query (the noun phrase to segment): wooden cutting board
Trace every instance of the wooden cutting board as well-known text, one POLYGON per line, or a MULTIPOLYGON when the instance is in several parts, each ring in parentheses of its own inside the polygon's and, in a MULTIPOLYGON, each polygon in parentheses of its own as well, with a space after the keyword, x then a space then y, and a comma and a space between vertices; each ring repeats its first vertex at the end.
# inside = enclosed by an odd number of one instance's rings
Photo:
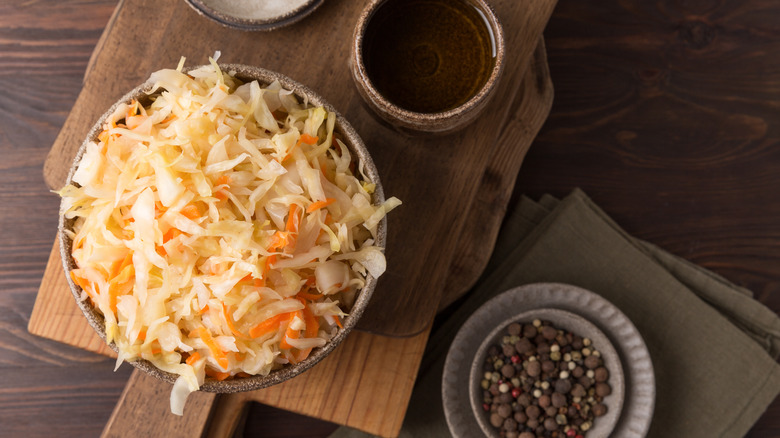
MULTIPOLYGON (((508 52, 506 73, 486 113, 462 133, 440 138, 407 138, 385 128, 366 112, 349 78, 347 59, 352 27, 363 2, 329 0, 311 16, 288 28, 266 33, 247 33, 224 28, 197 15, 181 0, 120 2, 92 58, 82 90, 44 165, 45 179, 53 189, 63 185, 72 158, 91 124, 113 101, 157 69, 175 66, 181 54, 188 57, 189 65, 206 62, 206 55, 222 50, 221 61, 252 64, 279 71, 315 89, 347 117, 365 141, 377 165, 387 195, 400 197, 405 204, 389 216, 388 271, 383 277, 359 328, 327 359, 303 375, 281 385, 247 394, 222 397, 215 408, 222 420, 229 417, 220 406, 234 407, 249 399, 387 436, 398 434, 433 317, 438 308, 460 296, 476 281, 490 254, 523 157, 550 110, 553 95, 541 35, 556 1, 492 1, 504 25, 508 52)), ((29 332, 104 354, 110 354, 80 313, 68 291, 55 245, 30 319, 29 332)), ((165 407, 169 387, 156 381, 135 384, 146 376, 133 376, 105 434, 133 424, 133 414, 145 418, 160 393, 165 407), (141 391, 148 402, 132 404, 141 391)), ((201 405, 207 414, 214 408, 214 396, 199 394, 206 402, 188 404, 188 415, 201 405)), ((153 430, 175 425, 168 415, 153 430)))

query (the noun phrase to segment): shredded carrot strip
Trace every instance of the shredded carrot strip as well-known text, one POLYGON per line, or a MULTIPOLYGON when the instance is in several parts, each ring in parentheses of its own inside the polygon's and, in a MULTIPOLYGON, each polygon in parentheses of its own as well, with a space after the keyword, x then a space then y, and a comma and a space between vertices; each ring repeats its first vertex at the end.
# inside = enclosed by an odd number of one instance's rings
POLYGON ((257 338, 279 329, 282 322, 289 319, 289 313, 281 313, 265 320, 261 322, 252 328, 249 332, 250 337, 257 338))
POLYGON ((335 202, 335 198, 326 198, 326 200, 322 201, 313 202, 306 210, 307 213, 311 213, 315 211, 325 207, 335 202))
POLYGON ((81 269, 75 269, 70 271, 70 275, 72 279, 77 285, 86 290, 87 287, 91 287, 91 283, 84 277, 81 277, 80 274, 81 269), (79 273, 76 272, 79 271, 79 273))
MULTIPOLYGON (((292 328, 289 323, 285 333, 285 334, 280 343, 280 349, 288 349, 293 348, 287 341, 287 339, 298 339, 300 335, 300 331, 292 328)), ((303 319, 303 313, 299 310, 300 311, 290 312, 290 316, 289 320, 290 324, 296 316, 300 319, 303 319)))
POLYGON ((231 179, 229 175, 224 175, 223 173, 217 180, 217 185, 229 185, 231 181, 231 179))
POLYGON ((186 206, 182 208, 181 213, 184 216, 192 220, 193 220, 197 219, 201 217, 201 214, 198 208, 193 204, 187 204, 186 206))
POLYGON ((222 302, 223 313, 225 318, 228 326, 230 330, 237 338, 242 339, 246 339, 245 335, 236 329, 234 322, 232 318, 229 313, 227 306, 222 302))
POLYGON ((206 375, 215 379, 216 380, 221 381, 225 380, 230 377, 230 374, 226 372, 222 372, 220 371, 214 370, 206 366, 205 371, 206 375))
POLYGON ((216 186, 226 186, 218 191, 213 195, 219 200, 223 201, 228 199, 228 194, 226 190, 229 186, 231 179, 229 175, 221 175, 216 182, 216 186))
POLYGON ((317 336, 320 326, 317 318, 309 307, 305 302, 304 305, 303 313, 304 317, 304 321, 306 325, 304 337, 309 338, 313 338, 317 336))
POLYGON ((191 366, 200 359, 201 356, 200 356, 199 352, 195 351, 188 357, 185 361, 186 364, 191 366))
POLYGON ((263 278, 266 278, 266 275, 276 262, 278 258, 276 254, 274 254, 267 257, 264 270, 264 274, 263 278))
POLYGON ((109 139, 109 134, 107 130, 103 130, 98 136, 99 141, 105 144, 107 144, 109 139))
POLYGON ((313 145, 317 143, 318 139, 318 137, 309 135, 305 133, 301 135, 301 136, 298 143, 304 143, 309 145, 313 145))
POLYGON ((267 249, 270 252, 281 250, 285 248, 291 243, 292 237, 290 232, 284 231, 276 231, 271 237, 271 242, 267 249))
POLYGON ((161 124, 165 124, 177 118, 176 117, 176 116, 172 114, 165 119, 158 123, 161 124))
POLYGON ((163 243, 166 243, 171 240, 182 234, 182 231, 174 227, 170 227, 163 236, 163 243))
POLYGON ((301 135, 301 136, 294 146, 290 148, 286 156, 282 159, 282 163, 290 158, 294 150, 302 144, 314 145, 318 142, 318 137, 311 136, 305 133, 301 135))
POLYGON ((207 312, 208 312, 209 308, 210 307, 206 304, 200 309, 199 314, 202 315, 207 312))
POLYGON ((109 281, 109 286, 108 290, 109 296, 109 306, 111 311, 115 314, 117 313, 117 306, 118 296, 127 294, 131 291, 134 285, 133 282, 135 274, 134 266, 131 264, 125 266, 120 273, 109 281))
POLYGON ((70 275, 74 282, 84 290, 93 303, 97 303, 97 298, 93 287, 91 282, 85 277, 81 276, 82 269, 75 269, 70 271, 70 275))
POLYGON ((131 117, 135 115, 138 111, 139 102, 137 100, 133 99, 130 106, 128 106, 125 117, 126 119, 131 117))
POLYGON ((309 293, 308 290, 301 290, 296 296, 300 298, 302 298, 309 301, 315 301, 323 297, 323 295, 321 294, 313 293, 309 293))
POLYGON ((209 331, 204 327, 199 327, 196 332, 196 333, 204 342, 207 346, 218 363, 223 369, 227 369, 229 365, 229 362, 225 353, 219 347, 209 331))
POLYGON ((299 227, 300 221, 300 214, 301 214, 299 206, 296 204, 291 204, 290 209, 288 214, 288 218, 286 223, 285 230, 289 232, 297 232, 299 227))
POLYGON ((143 341, 147 338, 146 337, 147 333, 145 329, 142 329, 139 333, 137 339, 143 341))

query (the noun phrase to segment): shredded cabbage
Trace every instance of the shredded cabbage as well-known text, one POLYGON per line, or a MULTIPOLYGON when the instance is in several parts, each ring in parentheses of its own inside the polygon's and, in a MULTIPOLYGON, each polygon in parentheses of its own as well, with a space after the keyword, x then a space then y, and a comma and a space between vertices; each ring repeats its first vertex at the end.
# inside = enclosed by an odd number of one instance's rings
POLYGON ((119 347, 119 362, 146 359, 159 368, 179 375, 171 395, 171 411, 181 415, 187 395, 201 386, 207 377, 221 379, 268 373, 287 364, 298 363, 333 338, 359 289, 365 284, 366 271, 376 278, 385 271, 384 254, 374 243, 378 222, 401 201, 391 198, 381 205, 371 205, 373 183, 356 172, 350 153, 335 130, 335 114, 303 104, 277 82, 263 87, 256 81, 244 83, 213 62, 184 74, 181 67, 153 72, 149 105, 135 101, 122 105, 108 118, 97 141, 89 142, 70 184, 60 190, 65 218, 72 219, 72 255, 77 267, 69 274, 93 305, 105 316, 107 338, 119 347))

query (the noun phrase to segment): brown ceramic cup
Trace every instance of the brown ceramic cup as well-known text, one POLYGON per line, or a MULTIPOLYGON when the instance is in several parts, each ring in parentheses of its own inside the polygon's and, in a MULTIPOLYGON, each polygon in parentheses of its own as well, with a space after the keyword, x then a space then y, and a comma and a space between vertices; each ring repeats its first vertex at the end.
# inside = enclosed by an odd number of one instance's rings
MULTIPOLYGON (((382 92, 377 85, 377 79, 367 66, 366 55, 370 49, 367 45, 366 37, 371 31, 371 27, 378 24, 371 22, 380 9, 394 2, 409 2, 409 0, 371 0, 360 14, 354 33, 350 57, 350 69, 358 91, 367 105, 381 121, 400 132, 415 135, 428 135, 447 134, 457 131, 475 120, 486 107, 495 92, 504 67, 505 47, 502 27, 491 6, 484 0, 456 0, 464 3, 467 8, 473 8, 487 29, 492 57, 492 65, 488 66, 486 77, 483 83, 461 103, 454 107, 429 112, 409 109, 395 102, 382 92)), ((403 5, 390 5, 394 7, 403 7, 403 5)))

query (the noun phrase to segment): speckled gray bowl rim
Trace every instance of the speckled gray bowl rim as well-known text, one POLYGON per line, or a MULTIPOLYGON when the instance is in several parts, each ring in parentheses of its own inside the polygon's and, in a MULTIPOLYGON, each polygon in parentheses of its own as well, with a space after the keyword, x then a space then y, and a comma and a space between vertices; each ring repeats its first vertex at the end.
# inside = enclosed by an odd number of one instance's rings
POLYGON ((592 348, 599 351, 606 367, 609 371, 609 377, 608 382, 613 392, 603 400, 608 409, 607 414, 594 420, 592 428, 588 430, 589 436, 607 436, 614 428, 619 418, 624 399, 625 386, 623 368, 618 355, 612 344, 601 330, 584 318, 571 312, 553 308, 543 308, 525 311, 510 317, 499 323, 483 340, 472 361, 469 379, 469 392, 472 409, 477 421, 485 435, 494 438, 500 438, 497 430, 490 425, 488 417, 482 409, 482 389, 480 385, 482 377, 483 363, 488 350, 491 345, 500 343, 501 339, 505 336, 507 327, 513 322, 529 323, 536 319, 544 321, 550 321, 556 328, 567 330, 592 341, 592 348))
MULTIPOLYGON (((337 116, 335 131, 342 135, 353 155, 353 159, 361 163, 366 177, 377 185, 371 201, 375 204, 383 203, 385 199, 378 172, 365 145, 359 135, 344 117, 314 91, 282 74, 258 67, 238 64, 219 64, 223 72, 234 73, 235 77, 246 81, 257 80, 263 87, 276 80, 286 89, 291 91, 301 100, 313 106, 321 106, 337 116)), ((344 320, 343 327, 325 346, 315 349, 308 358, 294 365, 286 366, 272 372, 267 376, 256 376, 219 381, 207 379, 199 389, 207 392, 230 393, 260 389, 283 382, 307 370, 324 358, 339 344, 355 326, 368 304, 376 286, 377 279, 368 274, 365 283, 348 315, 344 320)), ((72 220, 66 221, 62 213, 62 203, 59 217, 58 234, 62 264, 69 287, 78 305, 90 324, 105 342, 106 338, 104 317, 87 300, 81 301, 81 288, 74 283, 68 273, 76 267, 70 253, 72 242, 64 231, 72 226, 72 220)), ((149 100, 147 92, 153 84, 148 80, 143 84, 138 86, 121 98, 99 118, 90 130, 75 157, 66 181, 66 185, 71 184, 73 175, 89 141, 96 139, 104 122, 116 109, 120 104, 129 102, 133 97, 144 103, 149 100)), ((161 370, 146 360, 128 361, 138 369, 169 383, 174 383, 178 376, 161 370)), ((380 247, 385 248, 388 222, 384 219, 378 224, 376 244, 380 247)), ((112 342, 108 346, 117 352, 117 346, 112 342)), ((191 71, 200 67, 184 68, 184 71, 191 71)))
POLYGON ((623 407, 620 418, 611 435, 620 438, 642 438, 646 435, 651 423, 655 402, 655 380, 652 361, 643 339, 633 323, 616 307, 598 294, 573 285, 558 283, 534 283, 510 289, 491 299, 474 312, 459 330, 451 345, 445 361, 442 379, 442 395, 445 418, 453 437, 469 438, 484 435, 472 411, 469 393, 469 378, 472 360, 482 342, 495 326, 495 321, 502 321, 516 314, 536 309, 551 308, 565 310, 585 318, 601 330, 611 342, 620 357, 623 368, 625 386, 623 407))
POLYGON ((301 20, 310 14, 322 4, 325 0, 309 0, 298 8, 291 9, 278 16, 267 19, 251 19, 235 16, 216 9, 201 0, 185 0, 187 4, 199 14, 216 22, 224 26, 245 31, 270 31, 293 24, 301 20))
POLYGON ((372 16, 382 4, 390 0, 371 0, 360 13, 353 35, 350 57, 350 65, 353 78, 357 85, 373 99, 382 102, 384 115, 395 119, 397 124, 405 128, 416 130, 422 130, 421 124, 426 125, 425 131, 435 132, 439 130, 449 131, 449 123, 454 119, 462 117, 471 122, 473 117, 464 117, 464 113, 483 106, 489 101, 497 87, 504 69, 506 51, 503 27, 490 4, 485 0, 463 0, 469 3, 477 4, 481 7, 477 9, 493 27, 488 27, 494 38, 496 54, 494 67, 486 82, 474 96, 464 103, 455 108, 445 111, 433 113, 424 113, 407 110, 387 100, 376 88, 372 82, 363 62, 362 52, 363 46, 363 36, 372 16))

